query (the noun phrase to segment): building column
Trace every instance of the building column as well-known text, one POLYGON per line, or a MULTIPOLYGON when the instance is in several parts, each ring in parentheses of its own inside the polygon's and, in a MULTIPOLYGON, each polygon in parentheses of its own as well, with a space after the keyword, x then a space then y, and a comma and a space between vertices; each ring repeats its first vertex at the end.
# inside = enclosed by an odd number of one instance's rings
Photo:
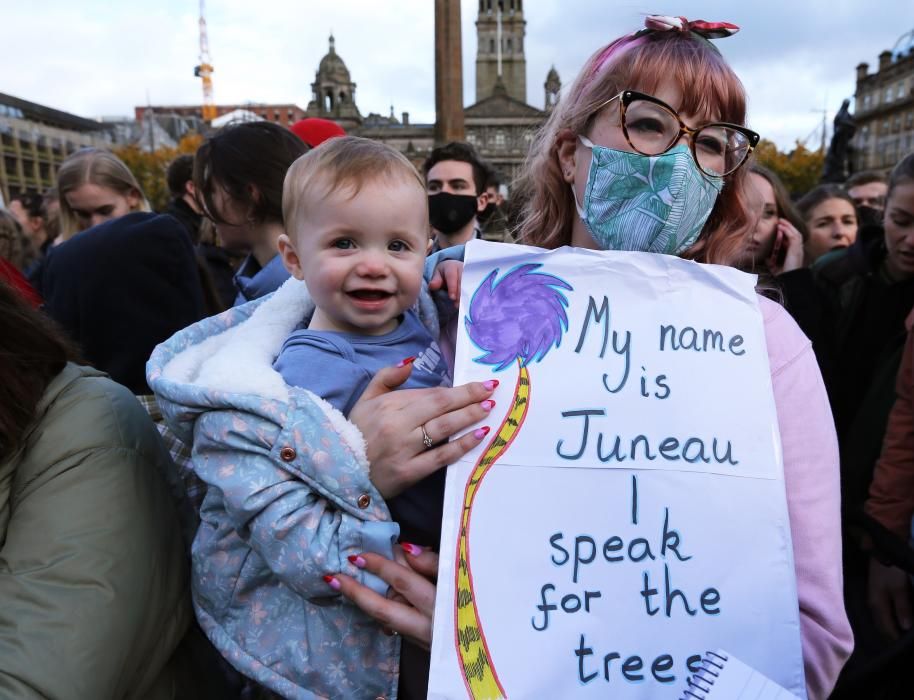
POLYGON ((463 86, 462 71, 460 0, 435 0, 435 95, 436 107, 435 144, 439 145, 453 141, 464 141, 465 137, 462 90, 463 86))

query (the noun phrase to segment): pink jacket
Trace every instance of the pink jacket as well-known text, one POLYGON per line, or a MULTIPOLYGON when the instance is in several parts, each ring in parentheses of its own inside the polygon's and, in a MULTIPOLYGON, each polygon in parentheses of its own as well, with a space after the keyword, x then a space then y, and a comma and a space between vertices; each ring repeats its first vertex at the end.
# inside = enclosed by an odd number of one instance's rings
POLYGON ((809 700, 827 699, 853 647, 853 635, 844 609, 841 544, 839 462, 837 439, 826 392, 810 342, 783 308, 770 300, 759 299, 764 319, 773 389, 783 450, 784 469, 798 592, 805 672, 809 700))

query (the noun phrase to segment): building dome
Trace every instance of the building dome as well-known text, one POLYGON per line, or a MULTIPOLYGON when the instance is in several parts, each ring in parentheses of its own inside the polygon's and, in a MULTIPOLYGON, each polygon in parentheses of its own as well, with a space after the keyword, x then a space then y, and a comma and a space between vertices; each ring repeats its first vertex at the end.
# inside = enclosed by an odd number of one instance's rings
POLYGON ((894 61, 909 55, 914 55, 914 28, 912 30, 901 36, 896 43, 892 50, 892 55, 894 61))
POLYGON ((314 81, 311 85, 312 97, 305 116, 327 119, 335 122, 347 131, 361 125, 362 119, 355 102, 356 84, 351 80, 350 73, 342 59, 336 54, 333 34, 329 38, 329 51, 321 60, 314 81))
POLYGON ((550 69, 547 75, 546 82, 549 83, 553 83, 560 82, 559 74, 553 65, 550 69))
POLYGON ((332 33, 329 38, 329 52, 320 60, 317 76, 319 82, 325 82, 347 83, 351 82, 350 74, 343 60, 335 53, 335 40, 332 33))

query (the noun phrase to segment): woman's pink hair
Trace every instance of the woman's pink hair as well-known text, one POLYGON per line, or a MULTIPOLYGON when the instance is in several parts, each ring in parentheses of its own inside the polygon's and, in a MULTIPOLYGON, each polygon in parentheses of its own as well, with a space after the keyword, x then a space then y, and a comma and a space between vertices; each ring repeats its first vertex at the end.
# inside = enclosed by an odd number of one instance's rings
MULTIPOLYGON (((573 221, 577 215, 571 189, 563 178, 557 154, 559 133, 566 130, 583 135, 588 134, 599 106, 626 88, 651 94, 668 78, 683 91, 680 113, 701 115, 706 119, 744 125, 746 113, 746 96, 741 82, 716 49, 705 39, 677 32, 655 32, 637 37, 627 36, 616 40, 593 55, 533 140, 516 192, 523 202, 518 224, 519 242, 549 248, 570 244, 573 221)), ((725 178, 725 184, 697 242, 681 257, 727 265, 738 258, 752 223, 744 198, 745 167, 725 178)))

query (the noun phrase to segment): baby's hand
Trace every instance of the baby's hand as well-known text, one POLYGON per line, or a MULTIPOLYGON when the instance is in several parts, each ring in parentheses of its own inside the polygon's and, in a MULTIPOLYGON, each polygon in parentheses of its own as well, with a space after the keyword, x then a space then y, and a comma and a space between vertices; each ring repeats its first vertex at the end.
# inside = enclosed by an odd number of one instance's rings
POLYGON ((460 290, 463 266, 463 262, 455 260, 446 260, 441 262, 436 266, 429 284, 429 290, 434 291, 441 289, 446 289, 449 297, 455 304, 459 302, 460 290))

